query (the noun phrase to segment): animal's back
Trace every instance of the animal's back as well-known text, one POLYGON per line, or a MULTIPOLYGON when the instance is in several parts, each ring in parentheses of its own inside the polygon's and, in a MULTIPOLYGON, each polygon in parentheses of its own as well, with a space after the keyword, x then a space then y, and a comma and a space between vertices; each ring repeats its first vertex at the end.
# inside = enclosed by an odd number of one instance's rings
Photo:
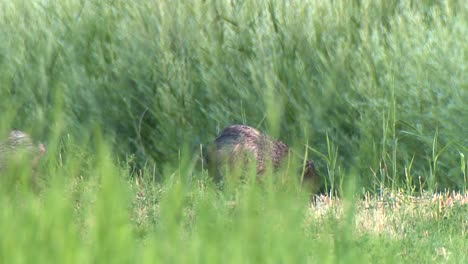
MULTIPOLYGON (((45 148, 41 143, 37 148, 34 144, 30 136, 22 131, 16 130, 12 130, 9 134, 8 138, 4 141, 0 143, 0 169, 4 169, 13 158, 20 158, 31 157, 35 156, 39 157, 45 152, 45 148)), ((32 162, 37 162, 35 158, 32 162)))
POLYGON ((274 168, 278 168, 288 155, 289 149, 283 142, 273 140, 268 136, 251 127, 243 125, 232 125, 224 129, 215 140, 213 145, 208 149, 207 162, 211 170, 216 170, 216 178, 220 178, 220 170, 223 165, 244 165, 253 159, 256 164, 256 168, 258 175, 264 172, 266 163, 271 161, 274 168))

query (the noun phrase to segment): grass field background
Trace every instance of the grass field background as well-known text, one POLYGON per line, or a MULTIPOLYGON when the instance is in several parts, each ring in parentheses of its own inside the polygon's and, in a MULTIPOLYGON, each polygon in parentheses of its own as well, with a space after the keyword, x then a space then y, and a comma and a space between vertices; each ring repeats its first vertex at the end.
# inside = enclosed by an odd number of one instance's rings
POLYGON ((177 263, 262 262, 310 263, 355 262, 466 262, 468 217, 467 201, 468 113, 467 45, 468 41, 468 7, 464 0, 420 1, 238 1, 136 1, 20 0, 0 1, 0 142, 11 128, 23 129, 48 146, 39 171, 39 185, 30 186, 28 178, 34 176, 23 165, 1 176, 0 263, 167 262, 177 263), (204 148, 224 126, 236 123, 253 126, 292 146, 295 152, 314 160, 324 181, 323 194, 315 206, 310 206, 310 195, 293 182, 289 185, 270 181, 264 184, 249 182, 220 190, 211 183, 199 157, 204 148))

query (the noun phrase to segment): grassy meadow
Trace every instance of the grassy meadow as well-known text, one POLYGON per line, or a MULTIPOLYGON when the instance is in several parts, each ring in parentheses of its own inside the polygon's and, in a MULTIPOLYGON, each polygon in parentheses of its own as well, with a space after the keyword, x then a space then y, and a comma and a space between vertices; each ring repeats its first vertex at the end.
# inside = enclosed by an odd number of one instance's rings
POLYGON ((25 131, 48 148, 38 167, 31 171, 29 164, 18 164, 0 172, 0 263, 403 263, 468 263, 468 166, 468 6, 464 0, 419 1, 371 0, 354 1, 282 0, 105 1, 97 0, 0 1, 0 144, 12 128, 25 131), (296 168, 266 175, 261 184, 248 172, 244 182, 229 181, 220 190, 208 175, 202 156, 205 148, 226 125, 247 124, 287 143, 297 155, 313 159, 324 182, 315 198, 291 176, 296 168))

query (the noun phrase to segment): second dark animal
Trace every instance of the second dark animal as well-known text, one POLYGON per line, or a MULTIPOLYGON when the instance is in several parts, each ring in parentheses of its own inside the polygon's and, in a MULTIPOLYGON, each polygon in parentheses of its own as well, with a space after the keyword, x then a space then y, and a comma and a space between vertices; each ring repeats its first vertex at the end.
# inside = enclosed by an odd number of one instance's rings
MULTIPOLYGON (((214 176, 215 180, 220 181, 223 177, 223 173, 227 166, 232 168, 234 166, 244 166, 253 160, 256 164, 257 175, 261 175, 265 172, 267 164, 271 163, 274 169, 278 169, 289 159, 291 151, 287 145, 280 141, 275 140, 251 127, 243 125, 233 125, 225 128, 223 130, 209 147, 206 156, 206 161, 210 175, 214 176)), ((318 186, 320 181, 312 160, 306 160, 304 168, 299 168, 301 178, 306 182, 312 183, 314 186, 318 186)))

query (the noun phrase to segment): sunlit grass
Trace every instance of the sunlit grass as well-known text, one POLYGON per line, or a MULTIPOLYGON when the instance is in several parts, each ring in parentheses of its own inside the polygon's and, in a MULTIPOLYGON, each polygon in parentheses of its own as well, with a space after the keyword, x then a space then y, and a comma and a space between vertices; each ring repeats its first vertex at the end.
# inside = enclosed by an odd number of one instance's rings
POLYGON ((273 262, 296 263, 467 262, 467 154, 468 100, 466 46, 468 42, 468 10, 464 1, 298 1, 154 1, 146 0, 124 1, 57 1, 36 0, 32 1, 1 1, 0 9, 0 145, 10 129, 26 130, 38 143, 45 143, 47 151, 36 172, 27 164, 18 164, 7 172, 0 170, 0 234, 0 263, 178 262, 201 263, 251 263, 273 262), (232 182, 222 189, 211 181, 201 160, 203 149, 223 127, 236 122, 250 125, 292 146, 294 153, 314 160, 324 181, 322 196, 314 199, 299 186, 271 178, 261 183, 252 180, 241 183, 232 182))

